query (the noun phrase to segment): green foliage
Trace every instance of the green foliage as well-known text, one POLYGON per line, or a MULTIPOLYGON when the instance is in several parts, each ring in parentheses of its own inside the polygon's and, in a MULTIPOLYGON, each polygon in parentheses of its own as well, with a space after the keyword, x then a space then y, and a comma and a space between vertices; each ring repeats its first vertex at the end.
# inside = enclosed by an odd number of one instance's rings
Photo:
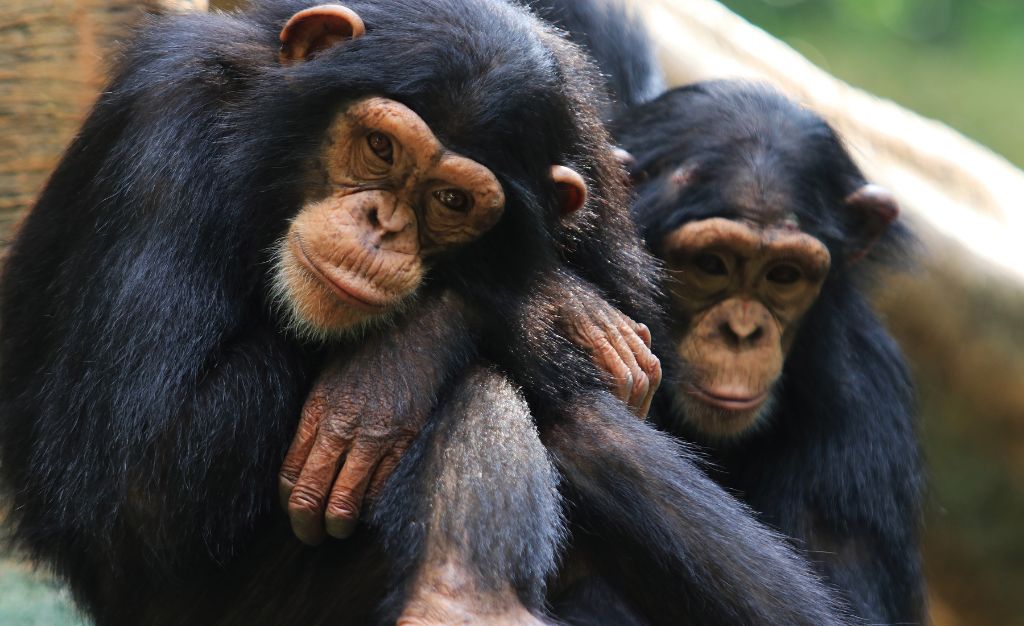
POLYGON ((924 115, 945 121, 1020 165, 1024 167, 1024 2, 1017 0, 724 0, 724 4, 754 23, 794 46, 811 60, 843 80, 900 103, 924 115))

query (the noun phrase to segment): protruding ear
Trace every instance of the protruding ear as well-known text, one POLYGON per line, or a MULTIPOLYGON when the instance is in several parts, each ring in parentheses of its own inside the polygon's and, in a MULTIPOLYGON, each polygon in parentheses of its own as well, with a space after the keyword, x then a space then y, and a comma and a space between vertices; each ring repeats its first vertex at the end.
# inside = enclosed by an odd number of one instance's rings
POLYGON ((365 26, 361 18, 352 10, 344 6, 336 4, 324 4, 302 10, 294 14, 285 25, 280 34, 281 47, 280 52, 280 61, 285 64, 306 59, 313 54, 327 49, 338 43, 360 37, 365 33, 365 26))
POLYGON ((848 257, 848 263, 853 264, 863 259, 888 228, 899 216, 899 204, 890 191, 877 185, 865 184, 845 199, 845 206, 853 215, 855 247, 851 251, 848 257))
POLYGON ((559 165, 553 165, 550 170, 552 179, 557 189, 561 214, 566 215, 573 213, 583 207, 587 198, 587 186, 581 175, 569 168, 559 165))

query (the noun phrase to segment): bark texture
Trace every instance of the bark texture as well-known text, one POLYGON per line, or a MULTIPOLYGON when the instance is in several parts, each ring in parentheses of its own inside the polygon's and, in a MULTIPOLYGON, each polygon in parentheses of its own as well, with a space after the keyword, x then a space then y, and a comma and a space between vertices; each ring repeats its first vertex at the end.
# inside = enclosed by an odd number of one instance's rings
POLYGON ((0 240, 7 241, 14 224, 28 208, 80 124, 104 82, 106 66, 118 42, 145 11, 206 9, 206 0, 4 0, 0 5, 0 240))

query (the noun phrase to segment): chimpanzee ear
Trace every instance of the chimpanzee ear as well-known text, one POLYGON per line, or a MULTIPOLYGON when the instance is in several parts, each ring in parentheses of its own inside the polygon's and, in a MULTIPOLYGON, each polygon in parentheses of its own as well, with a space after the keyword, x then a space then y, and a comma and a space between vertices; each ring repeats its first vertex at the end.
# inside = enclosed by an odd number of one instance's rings
POLYGON ((848 263, 853 264, 863 259, 888 228, 898 217, 900 211, 897 199, 886 189, 874 184, 865 184, 845 199, 846 208, 853 214, 854 232, 854 245, 848 256, 848 263))
POLYGON ((581 175, 569 168, 559 165, 554 165, 549 172, 557 190, 561 215, 567 215, 575 212, 584 206, 587 198, 587 186, 581 175))
POLYGON ((365 33, 365 26, 361 18, 352 10, 344 6, 336 4, 324 4, 302 10, 294 14, 285 25, 280 34, 281 48, 279 57, 282 65, 306 59, 313 54, 327 49, 338 43, 360 37, 365 33))

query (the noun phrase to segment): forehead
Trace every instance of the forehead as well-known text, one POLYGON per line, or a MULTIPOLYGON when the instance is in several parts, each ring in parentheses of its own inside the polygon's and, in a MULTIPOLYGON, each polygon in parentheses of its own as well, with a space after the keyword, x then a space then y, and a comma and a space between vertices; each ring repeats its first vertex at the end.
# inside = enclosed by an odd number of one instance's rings
POLYGON ((783 156, 767 150, 759 150, 751 154, 742 154, 735 157, 732 166, 721 171, 716 185, 720 192, 720 201, 738 218, 756 225, 767 226, 793 224, 800 225, 796 210, 799 202, 798 193, 797 174, 783 156))

